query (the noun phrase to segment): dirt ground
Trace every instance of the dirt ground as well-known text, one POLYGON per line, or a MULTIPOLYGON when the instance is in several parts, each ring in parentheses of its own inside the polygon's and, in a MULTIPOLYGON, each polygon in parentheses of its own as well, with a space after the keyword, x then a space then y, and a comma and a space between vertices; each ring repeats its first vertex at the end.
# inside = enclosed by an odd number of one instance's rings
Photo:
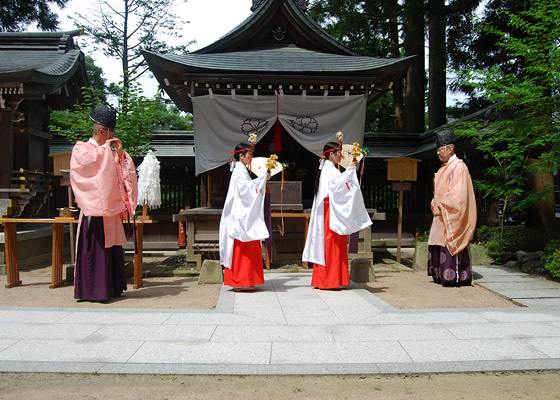
MULTIPOLYGON (((77 302, 73 296, 73 285, 67 285, 54 289, 49 288, 52 268, 48 267, 20 270, 21 286, 9 289, 5 288, 6 276, 0 276, 0 306, 9 307, 21 306, 25 307, 80 308, 116 308, 161 309, 213 309, 217 303, 221 285, 198 285, 198 277, 180 277, 148 278, 144 279, 144 288, 133 289, 132 284, 128 284, 128 289, 121 297, 106 304, 91 302, 77 302)), ((514 303, 478 285, 456 288, 437 285, 426 274, 424 270, 413 272, 376 272, 376 281, 360 285, 396 308, 403 309, 459 308, 490 308, 517 307, 514 303)), ((145 261, 146 268, 150 268, 150 258, 145 261)))
POLYGON ((216 376, 142 375, 28 374, 0 373, 0 400, 34 399, 39 400, 80 399, 94 400, 119 399, 126 400, 159 399, 163 400, 188 399, 278 399, 282 400, 289 399, 382 399, 386 400, 403 399, 424 399, 437 400, 460 399, 474 400, 487 399, 505 400, 516 399, 560 399, 558 388, 560 373, 553 371, 525 372, 466 373, 458 374, 317 376, 216 376))

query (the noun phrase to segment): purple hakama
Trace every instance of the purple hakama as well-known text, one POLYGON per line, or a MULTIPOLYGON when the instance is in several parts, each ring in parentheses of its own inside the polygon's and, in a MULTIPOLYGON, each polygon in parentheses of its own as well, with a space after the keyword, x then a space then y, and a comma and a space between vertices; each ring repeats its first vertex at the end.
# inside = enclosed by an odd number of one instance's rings
POLYGON ((433 278, 434 282, 439 283, 445 286, 460 286, 471 285, 472 279, 472 272, 469 252, 467 247, 455 256, 451 255, 447 248, 433 245, 428 245, 428 263, 427 274, 433 278))
POLYGON ((123 291, 127 290, 126 275, 124 265, 124 252, 122 246, 114 246, 110 248, 105 248, 103 217, 89 217, 83 216, 78 241, 76 261, 74 297, 79 300, 100 301, 106 300, 120 296, 123 291))

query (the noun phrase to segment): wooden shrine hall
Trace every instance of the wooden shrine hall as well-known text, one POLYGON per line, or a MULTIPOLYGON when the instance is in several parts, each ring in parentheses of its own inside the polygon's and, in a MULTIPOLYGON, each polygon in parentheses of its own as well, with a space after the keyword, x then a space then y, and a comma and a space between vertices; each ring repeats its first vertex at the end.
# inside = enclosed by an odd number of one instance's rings
POLYGON ((51 193, 49 150, 50 136, 48 127, 50 122, 50 110, 68 108, 82 101, 81 87, 88 86, 84 54, 75 47, 73 38, 83 32, 79 30, 67 32, 28 32, 0 33, 0 140, 3 146, 2 156, 0 160, 0 216, 20 217, 29 217, 42 216, 45 212, 44 205, 51 193))
MULTIPOLYGON (((188 54, 176 55, 142 51, 152 72, 170 97, 181 110, 194 113, 195 173, 201 184, 201 204, 206 210, 188 211, 192 213, 205 213, 205 219, 217 219, 228 188, 230 153, 236 144, 247 141, 249 134, 257 134, 255 157, 267 157, 274 152, 281 163, 289 163, 283 178, 296 189, 285 192, 296 196, 287 201, 293 206, 283 210, 298 212, 311 208, 318 174, 318 161, 325 143, 335 140, 335 133, 341 130, 344 134, 344 143, 363 143, 366 107, 392 87, 393 80, 403 78, 412 58, 378 58, 361 56, 337 41, 317 25, 306 13, 307 1, 285 0, 254 0, 251 15, 238 26, 213 44, 188 54), (216 210, 214 218, 208 216, 209 210, 216 210)), ((212 241, 218 241, 216 227, 200 232, 200 236, 212 241)), ((303 247, 303 241, 300 233, 297 247, 303 247)), ((274 180, 281 179, 278 174, 269 182, 274 187, 274 180)))

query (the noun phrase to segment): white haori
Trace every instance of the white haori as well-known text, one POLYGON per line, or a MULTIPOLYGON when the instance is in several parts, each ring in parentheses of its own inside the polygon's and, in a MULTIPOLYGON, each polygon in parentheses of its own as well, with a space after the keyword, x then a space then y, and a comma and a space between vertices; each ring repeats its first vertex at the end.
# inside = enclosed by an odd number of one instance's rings
POLYGON ((341 235, 348 235, 370 226, 372 222, 364 203, 355 167, 351 166, 342 174, 331 161, 326 160, 321 172, 318 191, 314 199, 306 242, 301 260, 325 266, 324 202, 325 197, 329 196, 330 218, 329 226, 331 230, 341 235))
POLYGON ((231 269, 234 241, 236 239, 243 242, 258 240, 264 240, 270 236, 264 220, 264 201, 266 186, 266 175, 252 180, 247 169, 241 162, 235 162, 220 222, 219 233, 219 241, 220 261, 223 266, 231 269))

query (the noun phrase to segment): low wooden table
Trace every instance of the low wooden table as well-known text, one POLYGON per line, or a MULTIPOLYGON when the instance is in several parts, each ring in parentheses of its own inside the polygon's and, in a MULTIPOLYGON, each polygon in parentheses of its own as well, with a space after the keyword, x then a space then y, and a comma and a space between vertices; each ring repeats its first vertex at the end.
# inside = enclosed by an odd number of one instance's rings
MULTIPOLYGON (((19 261, 17 247, 17 223, 24 223, 51 224, 53 229, 52 250, 52 275, 50 288, 56 288, 63 285, 62 275, 63 257, 64 234, 63 225, 78 223, 78 219, 70 217, 58 217, 56 218, 0 218, 0 223, 4 224, 5 242, 5 250, 7 281, 6 288, 12 288, 22 284, 19 275, 19 261)), ((139 288, 143 286, 142 276, 143 270, 142 260, 143 244, 143 228, 145 223, 154 223, 155 221, 144 219, 136 220, 137 243, 134 260, 134 289, 139 288)))

